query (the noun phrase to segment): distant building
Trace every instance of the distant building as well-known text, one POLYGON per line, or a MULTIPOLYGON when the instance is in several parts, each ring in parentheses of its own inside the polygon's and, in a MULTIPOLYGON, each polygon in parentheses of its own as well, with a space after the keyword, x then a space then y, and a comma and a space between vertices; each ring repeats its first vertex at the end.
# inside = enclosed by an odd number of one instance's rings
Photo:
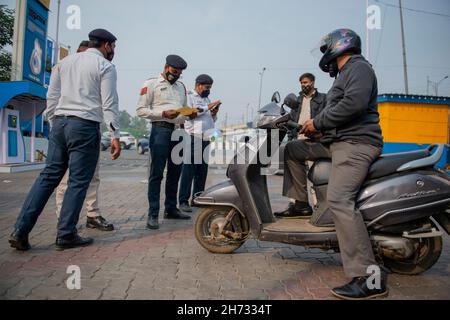
MULTIPOLYGON (((450 140, 450 97, 443 97, 397 94, 383 94, 378 97, 380 118, 385 144, 384 153, 391 153, 415 150, 424 148, 432 144, 449 144, 450 140)), ((447 148, 446 153, 439 163, 437 167, 449 169, 450 157, 449 149, 447 148)))

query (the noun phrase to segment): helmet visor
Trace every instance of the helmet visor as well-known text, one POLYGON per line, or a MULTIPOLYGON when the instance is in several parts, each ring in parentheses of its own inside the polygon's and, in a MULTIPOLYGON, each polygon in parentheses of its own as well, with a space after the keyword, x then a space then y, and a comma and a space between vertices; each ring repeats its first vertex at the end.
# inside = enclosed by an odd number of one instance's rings
POLYGON ((330 41, 330 37, 331 36, 327 35, 323 37, 314 48, 310 51, 313 57, 314 56, 316 58, 321 58, 328 48, 330 41))

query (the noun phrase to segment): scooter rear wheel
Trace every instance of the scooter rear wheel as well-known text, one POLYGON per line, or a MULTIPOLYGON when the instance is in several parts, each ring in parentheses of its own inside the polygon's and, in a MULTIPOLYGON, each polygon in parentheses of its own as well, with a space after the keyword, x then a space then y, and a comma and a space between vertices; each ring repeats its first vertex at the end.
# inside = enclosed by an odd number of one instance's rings
POLYGON ((247 238, 249 230, 248 220, 236 211, 229 224, 227 222, 227 218, 235 209, 228 207, 223 207, 215 206, 213 207, 206 207, 201 209, 197 217, 195 224, 195 236, 200 245, 212 253, 223 254, 228 254, 232 253, 243 245, 247 238), (223 228, 224 232, 219 232, 223 228))
POLYGON ((409 275, 417 275, 422 273, 431 268, 438 260, 441 254, 442 250, 442 237, 434 237, 432 238, 426 238, 418 239, 416 245, 417 247, 416 252, 413 257, 405 260, 395 260, 384 257, 383 258, 384 265, 391 271, 398 274, 409 275))

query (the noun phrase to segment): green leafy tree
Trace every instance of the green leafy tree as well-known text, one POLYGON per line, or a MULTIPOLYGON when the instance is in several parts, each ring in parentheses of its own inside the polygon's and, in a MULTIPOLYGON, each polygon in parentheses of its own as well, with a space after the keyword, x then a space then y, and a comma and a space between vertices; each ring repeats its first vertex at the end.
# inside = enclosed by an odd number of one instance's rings
POLYGON ((10 52, 5 49, 5 47, 12 45, 14 22, 14 10, 8 9, 6 5, 0 5, 0 81, 9 81, 11 76, 11 72, 12 56, 10 52))
MULTIPOLYGON (((148 135, 148 125, 147 120, 136 116, 132 117, 125 111, 121 109, 120 113, 119 118, 120 131, 129 133, 135 137, 139 138, 145 135, 148 135)), ((101 132, 105 132, 109 130, 103 122, 101 126, 101 132)))
POLYGON ((146 119, 145 119, 137 116, 133 117, 131 122, 132 124, 133 129, 134 128, 136 133, 135 135, 136 137, 140 137, 146 135, 148 135, 148 123, 146 119))
POLYGON ((119 113, 119 122, 120 128, 126 128, 130 127, 131 121, 131 116, 127 111, 123 110, 122 109, 119 113))

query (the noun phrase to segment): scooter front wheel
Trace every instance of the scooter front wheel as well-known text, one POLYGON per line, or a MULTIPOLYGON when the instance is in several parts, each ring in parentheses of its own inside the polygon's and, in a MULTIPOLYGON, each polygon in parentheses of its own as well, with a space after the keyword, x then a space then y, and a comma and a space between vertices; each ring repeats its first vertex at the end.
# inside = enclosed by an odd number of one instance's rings
POLYGON ((224 254, 228 254, 232 253, 244 244, 249 234, 249 225, 247 219, 235 209, 230 207, 224 207, 215 206, 211 207, 206 207, 201 209, 197 217, 195 224, 195 236, 200 245, 212 253, 224 254))

